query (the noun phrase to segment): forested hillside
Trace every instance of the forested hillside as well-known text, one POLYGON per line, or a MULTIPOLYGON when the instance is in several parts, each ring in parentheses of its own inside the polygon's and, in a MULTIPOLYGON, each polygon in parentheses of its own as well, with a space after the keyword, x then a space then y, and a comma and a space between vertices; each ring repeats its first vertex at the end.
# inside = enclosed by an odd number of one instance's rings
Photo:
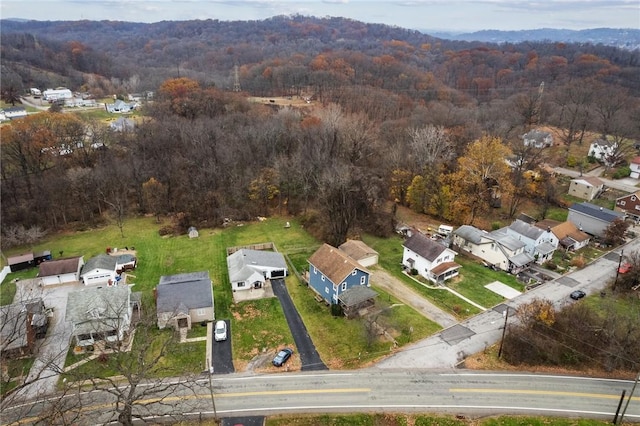
POLYGON ((540 166, 545 162, 585 162, 587 158, 570 158, 569 148, 599 137, 621 142, 616 166, 627 160, 626 148, 640 135, 640 54, 611 47, 564 43, 530 43, 495 45, 440 40, 414 31, 338 18, 324 19, 295 16, 243 22, 195 21, 146 24, 115 22, 2 22, 2 89, 23 92, 30 87, 46 88, 63 85, 101 97, 151 90, 157 93, 132 132, 115 132, 86 116, 51 112, 34 115, 2 128, 2 230, 15 236, 2 241, 17 241, 18 226, 48 228, 97 224, 108 211, 114 217, 137 213, 171 214, 179 226, 221 223, 226 217, 242 219, 274 212, 301 215, 329 241, 337 245, 358 228, 382 234, 392 230, 391 200, 453 223, 470 223, 497 207, 505 218, 515 215, 524 199, 535 200, 542 208, 557 202, 551 178, 540 166), (551 128, 561 149, 551 158, 546 150, 523 145, 521 135, 537 127, 551 128), (302 109, 252 103, 247 99, 257 96, 307 99, 309 103, 302 109), (80 140, 86 143, 69 155, 53 155, 55 148, 80 140), (240 91, 233 92, 236 69, 240 91))

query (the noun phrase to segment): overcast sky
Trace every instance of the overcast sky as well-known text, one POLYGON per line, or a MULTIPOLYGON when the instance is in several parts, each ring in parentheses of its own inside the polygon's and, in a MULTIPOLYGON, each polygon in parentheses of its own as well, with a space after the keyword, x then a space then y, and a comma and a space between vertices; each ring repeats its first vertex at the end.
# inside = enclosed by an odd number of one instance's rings
POLYGON ((640 29, 640 0, 415 0, 200 0, 0 0, 0 14, 2 18, 19 18, 41 20, 115 20, 137 22, 156 22, 164 20, 216 19, 221 20, 260 20, 278 15, 302 14, 320 17, 333 16, 345 17, 369 23, 382 23, 411 29, 428 30, 474 31, 485 29, 512 30, 547 28, 582 29, 606 27, 640 29))

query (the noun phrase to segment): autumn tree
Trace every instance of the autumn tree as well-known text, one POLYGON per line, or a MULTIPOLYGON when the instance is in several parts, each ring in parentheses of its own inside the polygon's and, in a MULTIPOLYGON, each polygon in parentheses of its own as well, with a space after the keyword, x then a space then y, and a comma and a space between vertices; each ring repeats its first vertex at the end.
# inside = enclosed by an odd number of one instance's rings
POLYGON ((252 180, 249 186, 248 191, 249 199, 257 202, 265 214, 267 210, 270 202, 281 193, 278 187, 279 174, 277 170, 272 168, 262 168, 255 180, 252 180))
POLYGON ((478 215, 488 212, 497 199, 507 198, 512 194, 513 186, 511 180, 511 171, 505 160, 511 153, 510 149, 499 139, 486 136, 469 145, 464 155, 458 159, 457 170, 449 175, 447 179, 452 193, 456 194, 451 203, 450 211, 458 222, 472 224, 478 215))
POLYGON ((625 234, 630 224, 623 219, 619 218, 611 222, 604 231, 603 240, 607 245, 617 246, 625 242, 625 234))

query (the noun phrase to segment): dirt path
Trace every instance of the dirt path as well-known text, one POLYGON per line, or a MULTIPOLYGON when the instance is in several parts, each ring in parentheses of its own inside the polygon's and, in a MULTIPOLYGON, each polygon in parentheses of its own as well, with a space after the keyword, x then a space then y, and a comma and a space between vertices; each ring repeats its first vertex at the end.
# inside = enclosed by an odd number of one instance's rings
POLYGON ((385 271, 378 268, 371 268, 370 270, 372 277, 372 283, 389 293, 427 318, 445 328, 458 323, 458 320, 453 316, 439 308, 408 287, 403 283, 385 271))

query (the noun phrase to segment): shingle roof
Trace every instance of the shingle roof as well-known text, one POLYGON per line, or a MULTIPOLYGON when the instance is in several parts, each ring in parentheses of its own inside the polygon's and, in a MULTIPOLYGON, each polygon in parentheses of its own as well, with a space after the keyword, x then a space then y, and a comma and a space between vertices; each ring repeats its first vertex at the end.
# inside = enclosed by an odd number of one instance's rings
POLYGON ((156 289, 157 293, 157 312, 175 312, 182 304, 189 309, 209 308, 213 306, 213 302, 212 283, 206 270, 201 272, 186 273, 167 276, 162 276, 156 289))
POLYGON ((281 269, 287 269, 286 261, 281 253, 264 250, 240 249, 227 257, 227 263, 230 281, 234 282, 238 281, 242 281, 247 278, 260 267, 276 268, 281 269))
POLYGON ((616 219, 624 217, 624 213, 616 212, 612 210, 601 207, 587 202, 581 203, 575 203, 568 209, 579 213, 599 219, 606 222, 612 222, 616 219))
POLYGON ((41 277, 59 275, 70 273, 74 273, 78 271, 79 262, 82 257, 73 257, 71 258, 60 259, 47 261, 40 263, 39 268, 38 276, 41 277))
POLYGON ((0 307, 0 351, 16 349, 25 347, 28 343, 27 328, 27 321, 29 312, 35 315, 41 313, 43 309, 42 299, 39 298, 0 307))
POLYGON ((508 234, 503 230, 496 230, 489 233, 489 237, 501 245, 512 251, 515 251, 520 248, 525 246, 525 243, 508 234))
POLYGON ((103 253, 88 260, 85 264, 82 269, 82 274, 95 269, 99 269, 114 270, 115 272, 117 261, 116 257, 104 254, 103 253))
POLYGON ((442 252, 446 250, 445 246, 435 241, 420 233, 415 233, 404 242, 403 246, 411 250, 429 261, 434 261, 442 252))
POLYGON ((368 273, 367 269, 364 268, 342 251, 330 245, 325 243, 308 259, 309 263, 315 267, 325 275, 332 283, 339 284, 355 269, 368 273))
POLYGON ((470 225, 463 225, 454 230, 453 234, 458 236, 462 238, 467 241, 470 241, 475 244, 480 244, 483 236, 486 236, 486 232, 474 227, 470 225))
POLYGON ((509 259, 510 262, 517 266, 524 266, 534 261, 534 259, 530 254, 526 252, 523 252, 510 258, 509 259))
POLYGON ((122 285, 120 286, 96 287, 89 287, 79 291, 71 292, 68 295, 66 314, 65 319, 75 325, 74 332, 76 335, 92 332, 98 332, 110 330, 121 327, 121 319, 128 313, 131 289, 128 285, 122 285))
POLYGON ((454 262, 445 262, 440 264, 431 270, 430 272, 435 275, 438 276, 450 270, 453 270, 458 269, 462 266, 454 262))
POLYGON ((586 186, 598 187, 604 185, 604 182, 597 177, 593 176, 583 176, 583 177, 571 179, 574 182, 580 183, 586 186))
POLYGON ((579 230, 572 222, 567 221, 551 227, 552 232, 554 233, 559 240, 565 239, 567 237, 571 238, 577 242, 581 242, 586 240, 590 238, 590 236, 584 232, 579 230))
POLYGON ((378 293, 371 289, 363 285, 359 286, 355 286, 347 290, 340 294, 338 298, 341 303, 348 307, 357 305, 365 301, 376 297, 378 293))
POLYGON ((356 260, 360 260, 373 255, 377 255, 378 253, 370 247, 360 240, 347 240, 346 242, 339 246, 339 249, 346 253, 347 255, 356 260))
POLYGON ((508 227, 508 228, 517 233, 533 240, 537 240, 540 236, 545 231, 537 227, 517 219, 508 227))
POLYGON ((8 264, 10 265, 19 264, 21 263, 33 261, 34 259, 33 253, 25 253, 27 254, 23 254, 9 257, 8 260, 8 264))

